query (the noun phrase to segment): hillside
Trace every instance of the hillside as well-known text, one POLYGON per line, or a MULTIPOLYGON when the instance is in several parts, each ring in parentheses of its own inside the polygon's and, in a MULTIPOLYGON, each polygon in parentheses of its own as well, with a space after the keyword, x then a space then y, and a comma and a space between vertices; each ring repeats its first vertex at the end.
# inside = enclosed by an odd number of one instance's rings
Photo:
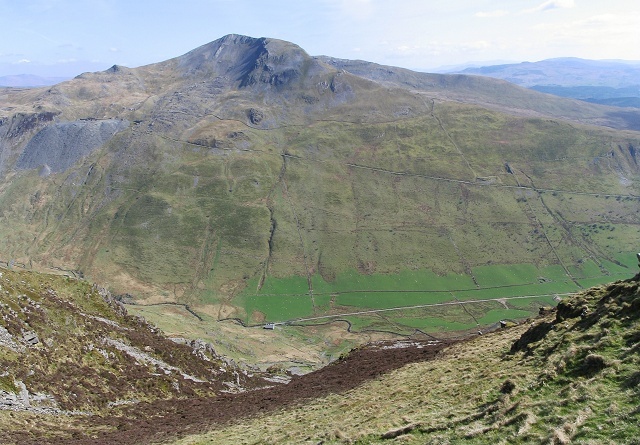
POLYGON ((207 339, 223 352, 248 361, 309 369, 328 363, 349 346, 377 338, 487 329, 505 319, 519 320, 536 313, 540 306, 553 305, 564 294, 628 275, 635 266, 635 248, 640 242, 640 169, 638 157, 640 112, 551 97, 497 80, 473 76, 424 74, 362 62, 311 56, 295 44, 272 39, 229 35, 172 60, 137 68, 114 66, 105 72, 87 73, 47 89, 0 90, 0 260, 16 267, 45 271, 53 269, 96 281, 126 302, 129 312, 149 319, 170 334, 207 339), (277 329, 265 333, 261 325, 276 322, 277 329))
POLYGON ((65 420, 56 426, 57 433, 64 432, 66 421, 73 423, 73 419, 116 411, 120 407, 168 399, 183 399, 189 397, 214 397, 223 393, 238 392, 270 383, 248 373, 220 356, 207 343, 179 338, 170 339, 142 319, 128 315, 124 307, 105 290, 89 283, 64 276, 22 272, 1 268, 0 274, 0 442, 6 444, 11 437, 18 441, 46 436, 50 423, 21 427, 14 417, 40 419, 65 420))
POLYGON ((594 288, 563 301, 557 309, 533 321, 451 346, 434 359, 410 365, 344 393, 306 402, 295 408, 260 416, 198 436, 171 442, 175 445, 209 445, 233 442, 252 443, 364 443, 458 443, 479 444, 502 443, 635 443, 640 432, 637 400, 640 381, 639 365, 640 275, 632 279, 594 288))
MULTIPOLYGON (((147 392, 169 387, 155 383, 144 384, 148 395, 105 406, 90 400, 83 405, 84 412, 59 411, 53 404, 66 396, 81 393, 71 382, 83 381, 71 366, 60 370, 58 380, 46 382, 46 395, 32 393, 39 383, 38 374, 22 376, 12 370, 2 378, 3 397, 12 392, 19 398, 21 381, 29 387, 30 399, 47 406, 13 407, 13 411, 0 410, 1 443, 78 445, 162 443, 176 445, 205 445, 233 443, 387 443, 391 440, 407 443, 571 443, 575 442, 632 443, 638 436, 638 424, 640 285, 640 274, 632 278, 589 289, 562 300, 557 308, 544 309, 539 317, 483 335, 472 335, 462 341, 451 342, 417 338, 395 342, 378 342, 355 349, 319 371, 293 378, 286 386, 274 382, 284 376, 273 370, 269 387, 232 394, 183 392, 156 398, 147 392)), ((78 320, 75 324, 50 320, 48 327, 36 324, 32 311, 26 314, 43 344, 31 346, 14 334, 11 341, 26 350, 27 357, 65 351, 73 361, 73 351, 81 349, 86 357, 100 350, 90 335, 74 335, 94 324, 97 329, 109 324, 113 332, 100 334, 111 338, 124 334, 86 305, 102 307, 100 314, 109 316, 104 298, 95 296, 95 287, 83 282, 26 273, 17 274, 3 270, 4 301, 24 303, 24 295, 41 305, 41 312, 53 318, 59 300, 67 302, 62 316, 78 320), (69 333, 77 346, 73 347, 59 337, 69 333), (54 348, 47 327, 59 333, 54 348), (70 304, 82 305, 82 314, 70 304)), ((153 354, 178 359, 180 352, 146 327, 115 317, 122 327, 127 326, 130 340, 138 334, 157 339, 152 343, 153 354)), ((189 379, 171 372, 148 378, 177 380, 182 389, 189 379)), ((121 387, 138 384, 140 376, 123 373, 118 380, 121 387)), ((222 375, 204 375, 202 385, 216 385, 222 375)), ((0 345, 4 365, 12 353, 6 342, 0 345)), ((182 369, 193 373, 197 363, 182 362, 182 369)), ((244 376, 246 383, 264 382, 257 377, 244 376)), ((138 361, 137 370, 154 367, 138 361)), ((82 370, 89 378, 94 367, 82 370)), ((192 355, 191 362, 202 362, 192 355)), ((113 368, 124 366, 114 361, 113 368)))

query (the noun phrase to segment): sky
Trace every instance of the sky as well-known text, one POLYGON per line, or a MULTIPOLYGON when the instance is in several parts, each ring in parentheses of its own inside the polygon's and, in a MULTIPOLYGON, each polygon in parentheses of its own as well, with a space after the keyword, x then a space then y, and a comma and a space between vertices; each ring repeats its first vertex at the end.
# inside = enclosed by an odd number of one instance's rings
POLYGON ((359 59, 422 71, 437 71, 445 67, 472 63, 489 64, 540 60, 558 57, 640 60, 640 1, 632 0, 169 0, 0 0, 0 75, 29 74, 70 77, 88 71, 103 70, 115 64, 134 67, 167 60, 231 33, 282 39, 298 44, 311 55, 325 55, 348 59, 359 59))

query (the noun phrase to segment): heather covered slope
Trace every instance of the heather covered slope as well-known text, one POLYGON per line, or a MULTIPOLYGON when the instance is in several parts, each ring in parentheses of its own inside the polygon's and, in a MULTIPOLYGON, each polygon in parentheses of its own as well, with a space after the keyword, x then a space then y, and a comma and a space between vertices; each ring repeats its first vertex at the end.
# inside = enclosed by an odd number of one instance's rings
POLYGON ((632 279, 590 289, 565 300, 553 311, 533 321, 451 346, 434 360, 413 364, 369 382, 351 391, 308 402, 296 408, 247 420, 203 435, 191 437, 172 443, 176 445, 207 445, 233 442, 252 443, 336 443, 460 443, 479 444, 504 443, 636 443, 640 434, 638 405, 640 352, 640 274, 632 279))
POLYGON ((294 377, 286 386, 275 383, 283 377, 276 369, 268 381, 242 373, 221 361, 203 344, 189 347, 169 341, 140 321, 123 315, 116 304, 97 294, 100 290, 88 283, 57 277, 3 270, 3 330, 0 347, 2 372, 0 394, 4 409, 0 411, 0 437, 3 443, 76 445, 170 443, 174 445, 232 443, 386 443, 391 439, 411 443, 540 443, 557 442, 633 443, 638 436, 638 424, 640 276, 596 287, 564 299, 556 309, 546 310, 540 318, 450 345, 432 339, 375 343, 358 348, 320 371, 294 377), (250 391, 222 395, 219 388, 238 389, 238 383, 250 391))
MULTIPOLYGON (((0 274, 0 408, 5 422, 9 411, 65 416, 75 413, 103 413, 114 407, 162 399, 217 395, 223 392, 234 392, 264 384, 259 378, 252 379, 232 363, 228 363, 207 344, 179 339, 172 341, 144 320, 127 314, 123 306, 105 290, 84 281, 79 281, 65 276, 20 272, 2 268, 0 274)), ((43 434, 38 430, 26 434, 43 434)))

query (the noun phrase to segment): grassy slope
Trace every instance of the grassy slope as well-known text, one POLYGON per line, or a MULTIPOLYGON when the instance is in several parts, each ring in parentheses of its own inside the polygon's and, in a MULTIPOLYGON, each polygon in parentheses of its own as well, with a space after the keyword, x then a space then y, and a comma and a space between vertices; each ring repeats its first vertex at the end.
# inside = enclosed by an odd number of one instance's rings
POLYGON ((476 338, 452 347, 440 358, 434 361, 410 365, 347 393, 308 402, 297 408, 246 421, 205 434, 180 440, 174 445, 208 445, 231 442, 248 444, 269 443, 442 443, 637 443, 640 433, 637 400, 639 387, 640 277, 591 289, 561 303, 556 312, 530 323, 476 338), (517 339, 519 346, 512 348, 517 339))
MULTIPOLYGON (((183 301, 207 313, 239 317, 250 323, 357 311, 361 309, 436 303, 452 295, 391 293, 374 295, 350 294, 353 290, 461 290, 454 296, 461 300, 508 296, 562 293, 617 277, 634 258, 628 247, 640 243, 637 170, 625 147, 637 143, 637 135, 537 119, 515 118, 469 105, 437 103, 431 116, 405 118, 387 123, 318 122, 308 125, 260 131, 233 121, 212 120, 199 126, 194 138, 215 138, 228 150, 218 150, 146 134, 134 126, 73 171, 46 178, 24 173, 3 186, 0 246, 6 257, 82 270, 97 282, 108 283, 116 293, 131 293, 150 302, 183 301), (530 273, 508 282, 520 286, 520 290, 491 290, 512 274, 501 267, 516 264, 533 264, 530 273), (271 220, 277 221, 269 250, 271 220), (498 267, 477 277, 475 273, 485 267, 498 267), (22 199, 25 188, 34 191, 29 200, 22 199), (549 266, 563 272, 547 277, 549 266), (308 294, 310 280, 316 295, 312 301, 308 294), (424 285, 412 286, 411 278, 424 285)), ((484 323, 523 314, 514 312, 523 308, 510 303, 502 315, 498 304, 478 308, 476 321, 464 311, 442 318, 440 312, 397 313, 392 318, 403 334, 417 328, 431 329, 446 320, 471 329, 481 318, 484 323)), ((353 320, 362 329, 382 328, 386 322, 377 316, 353 320)), ((530 303, 530 311, 548 302, 544 300, 530 303)))
MULTIPOLYGON (((175 61, 139 69, 91 74, 46 91, 16 93, 15 100, 25 111, 34 100, 46 107, 66 99, 60 119, 110 116, 121 108, 130 121, 140 120, 74 169, 42 179, 31 171, 13 175, 0 186, 0 260, 78 270, 117 293, 132 293, 138 302, 184 302, 214 319, 237 317, 249 324, 394 306, 524 295, 562 293, 624 275, 640 240, 638 213, 638 166, 630 148, 639 146, 638 134, 575 124, 580 115, 607 124, 604 108, 588 105, 578 109, 568 102, 480 78, 433 76, 401 71, 395 83, 405 90, 329 70, 284 89, 217 89, 208 76, 195 83, 176 74, 175 61), (258 125, 248 121, 248 107, 258 107, 266 117, 258 125), (527 276, 507 270, 512 265, 534 265, 527 276), (518 290, 493 289, 510 275, 518 290), (318 79, 334 86, 320 90, 313 86, 318 79), (97 101, 93 95, 104 86, 109 91, 97 101), (406 293, 423 289, 459 293, 406 293), (479 278, 474 274, 486 267, 496 267, 479 278), (365 295, 354 291, 389 291, 365 295)), ((456 326, 475 327, 478 319, 489 321, 550 302, 547 295, 534 303, 514 300, 505 306, 489 305, 440 318, 442 311, 398 313, 390 323, 378 315, 352 319, 362 330, 392 326, 402 333, 456 321, 456 326)))

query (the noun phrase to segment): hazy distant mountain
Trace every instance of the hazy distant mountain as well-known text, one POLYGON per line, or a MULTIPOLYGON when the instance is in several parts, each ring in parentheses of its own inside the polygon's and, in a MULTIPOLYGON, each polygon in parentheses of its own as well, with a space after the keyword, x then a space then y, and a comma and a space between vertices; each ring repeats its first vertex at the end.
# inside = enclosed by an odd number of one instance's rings
POLYGON ((544 60, 537 62, 525 62, 514 64, 496 65, 464 69, 460 73, 469 74, 477 74, 502 79, 526 87, 530 87, 538 85, 550 85, 566 87, 591 86, 621 88, 640 85, 640 61, 604 61, 573 58, 557 58, 544 60))
POLYGON ((506 64, 467 68, 463 70, 454 70, 448 71, 486 76, 506 80, 512 83, 546 93, 609 105, 629 107, 640 107, 640 61, 596 60, 590 60, 575 58, 558 58, 534 62, 525 62, 514 64, 506 64))
POLYGON ((15 75, 0 76, 0 87, 33 87, 50 86, 70 79, 70 77, 45 77, 28 74, 21 74, 15 75))

